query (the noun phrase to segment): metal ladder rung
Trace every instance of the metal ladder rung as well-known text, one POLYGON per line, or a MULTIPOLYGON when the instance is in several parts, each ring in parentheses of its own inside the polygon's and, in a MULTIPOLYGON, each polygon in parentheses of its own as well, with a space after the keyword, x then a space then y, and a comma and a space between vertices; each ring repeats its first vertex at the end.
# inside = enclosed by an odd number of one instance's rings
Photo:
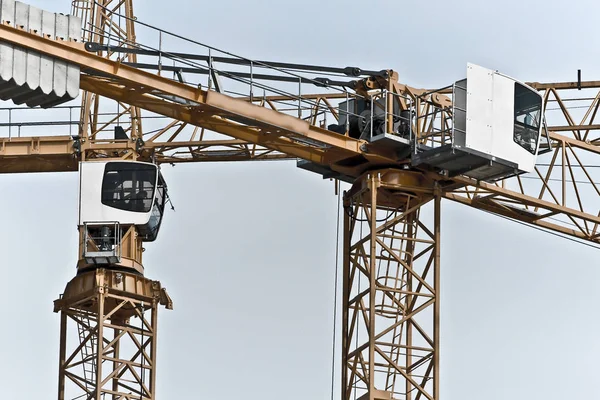
POLYGON ((82 316, 82 320, 90 329, 86 328, 82 323, 78 324, 78 331, 80 344, 84 342, 87 336, 91 335, 82 347, 81 350, 83 374, 85 381, 86 390, 90 391, 94 389, 94 386, 89 384, 89 382, 95 382, 96 376, 96 366, 94 356, 96 353, 96 349, 97 341, 95 336, 91 332, 92 329, 89 317, 85 316, 82 316))

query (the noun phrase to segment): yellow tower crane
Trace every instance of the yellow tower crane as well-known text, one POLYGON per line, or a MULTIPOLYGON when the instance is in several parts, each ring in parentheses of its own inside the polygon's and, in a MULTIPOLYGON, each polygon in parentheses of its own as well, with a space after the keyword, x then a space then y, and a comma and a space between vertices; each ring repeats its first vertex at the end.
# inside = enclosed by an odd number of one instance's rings
POLYGON ((597 244, 600 240, 597 183, 589 166, 598 152, 596 115, 600 97, 577 98, 586 108, 581 122, 574 122, 564 99, 566 91, 600 88, 600 82, 526 83, 469 63, 465 77, 440 89, 417 89, 398 82, 398 73, 390 69, 368 71, 353 67, 340 68, 245 59, 150 26, 134 18, 132 1, 74 1, 72 18, 46 13, 21 3, 1 0, 0 63, 12 64, 12 75, 0 84, 0 97, 31 106, 53 107, 72 99, 70 87, 75 81, 83 92, 76 131, 68 135, 22 135, 0 138, 0 173, 79 171, 79 245, 77 273, 53 305, 61 317, 58 399, 156 399, 156 336, 159 304, 172 309, 171 299, 159 282, 146 278, 142 256, 145 243, 156 239, 168 200, 167 186, 158 166, 169 163, 296 159, 300 168, 350 185, 343 198, 342 341, 341 399, 440 399, 440 233, 441 201, 446 199, 577 240, 597 244), (152 47, 136 39, 142 30, 158 35, 158 44, 152 47), (40 77, 51 68, 55 74, 48 91, 40 77), (153 131, 146 130, 153 118, 171 120, 153 131), (543 115, 549 104, 559 105, 552 121, 543 115), (428 204, 434 209, 432 221, 423 218, 422 210, 428 204), (78 343, 68 340, 73 331, 78 337, 78 343), (322 94, 307 90, 315 87, 324 89, 322 94))

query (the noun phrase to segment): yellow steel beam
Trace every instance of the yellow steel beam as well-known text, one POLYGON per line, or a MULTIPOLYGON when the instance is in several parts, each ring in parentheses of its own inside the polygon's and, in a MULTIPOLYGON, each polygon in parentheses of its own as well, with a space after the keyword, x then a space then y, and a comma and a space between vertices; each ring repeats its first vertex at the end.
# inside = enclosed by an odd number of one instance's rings
MULTIPOLYGON (((74 150, 75 140, 69 136, 46 136, 42 137, 0 138, 0 173, 57 172, 78 171, 78 162, 81 158, 74 150)), ((294 159, 287 154, 265 149, 258 151, 245 151, 241 146, 248 142, 235 140, 198 140, 171 142, 156 141, 146 142, 143 149, 148 155, 155 154, 158 162, 179 163, 205 161, 215 162, 234 161, 269 160, 277 160, 294 159), (164 152, 171 150, 179 150, 177 157, 164 152)), ((104 156, 108 154, 122 154, 128 151, 136 151, 136 146, 134 142, 127 140, 95 140, 81 146, 83 151, 96 152, 100 153, 104 156)))
POLYGON ((149 92, 182 100, 189 104, 178 104, 164 100, 152 102, 147 97, 143 104, 162 111, 151 110, 183 121, 200 120, 205 119, 202 114, 229 120, 226 135, 256 143, 268 142, 273 146, 284 148, 294 156, 300 156, 312 153, 306 158, 320 162, 324 162, 324 153, 329 152, 332 159, 342 159, 362 154, 360 147, 364 142, 320 128, 311 125, 307 122, 291 116, 224 95, 184 84, 100 57, 85 50, 82 43, 48 39, 5 24, 0 24, 0 37, 5 41, 68 61, 81 67, 82 71, 109 77, 121 88, 109 88, 107 82, 83 74, 80 88, 140 107, 145 105, 132 103, 133 97, 141 101, 140 93, 149 92), (287 137, 292 135, 300 136, 318 142, 321 146, 305 147, 298 152, 287 137))
POLYGON ((556 90, 576 89, 580 88, 585 89, 596 88, 600 88, 600 81, 584 81, 580 82, 571 82, 549 83, 529 82, 526 84, 537 90, 555 89, 556 90))
MULTIPOLYGON (((182 104, 177 104, 126 88, 98 78, 89 76, 82 76, 81 83, 82 89, 99 94, 105 97, 117 98, 130 104, 134 104, 150 111, 196 125, 240 139, 247 142, 256 143, 298 157, 324 163, 324 155, 321 149, 298 145, 285 136, 278 136, 274 127, 271 134, 258 128, 246 126, 226 120, 222 116, 208 112, 204 110, 182 104)), ((93 143, 88 145, 94 147, 93 143)))
POLYGON ((50 137, 0 138, 0 173, 35 172, 52 172, 73 171, 77 170, 77 161, 73 149, 73 139, 69 136, 54 136, 50 137))
MULTIPOLYGON (((589 240, 600 243, 598 239, 584 233, 580 230, 571 228, 543 219, 527 218, 507 208, 491 202, 479 202, 475 199, 470 198, 451 192, 446 192, 441 196, 447 199, 495 214, 514 219, 534 225, 544 229, 555 231, 565 235, 572 236, 585 240, 589 240)), ((563 211, 558 212, 562 213, 563 211)))
MULTIPOLYGON (((367 169, 401 164, 407 160, 399 160, 392 150, 379 147, 370 147, 368 143, 317 127, 301 119, 239 99, 183 84, 106 59, 85 51, 82 44, 45 38, 5 25, 0 25, 0 37, 4 40, 55 57, 69 60, 82 68, 81 89, 235 138, 231 145, 238 146, 247 143, 264 148, 266 157, 292 157, 296 157, 318 163, 350 176, 358 176, 367 169)), ((430 174, 446 188, 445 197, 475 207, 576 237, 600 242, 598 209, 591 210, 580 205, 578 210, 564 202, 566 180, 563 176, 563 202, 544 199, 544 189, 540 194, 530 191, 509 189, 500 184, 488 184, 461 177, 451 178, 430 174)), ((72 139, 48 137, 3 141, 0 156, 0 172, 24 172, 30 170, 70 170, 76 167, 72 139)), ((244 154, 244 148, 234 154, 210 157, 210 146, 201 141, 169 141, 159 143, 151 140, 139 149, 134 141, 105 141, 91 140, 80 143, 83 154, 93 153, 115 155, 140 152, 142 159, 154 155, 165 163, 177 158, 162 152, 180 149, 190 155, 181 161, 259 159, 261 155, 244 154)), ((555 132, 549 133, 554 146, 560 146, 596 155, 600 152, 600 148, 588 140, 578 140, 577 126, 571 126, 572 138, 555 132)), ((593 123, 582 124, 582 130, 590 129, 593 123)), ((540 175, 540 182, 547 187, 548 183, 540 175)), ((225 142, 215 142, 214 147, 223 146, 225 142)), ((586 86, 596 87, 593 81, 586 86)), ((549 85, 547 90, 557 90, 549 85)))

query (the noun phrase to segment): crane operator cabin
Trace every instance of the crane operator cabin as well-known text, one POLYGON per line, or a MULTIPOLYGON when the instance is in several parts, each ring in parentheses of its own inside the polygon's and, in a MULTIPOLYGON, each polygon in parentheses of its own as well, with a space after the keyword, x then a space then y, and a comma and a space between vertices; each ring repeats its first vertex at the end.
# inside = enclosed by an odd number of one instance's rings
POLYGON ((453 128, 452 143, 434 150, 422 149, 415 160, 417 164, 422 163, 445 169, 452 175, 462 174, 477 179, 491 181, 522 173, 533 172, 536 160, 542 129, 542 97, 538 92, 523 83, 492 70, 469 64, 467 68, 467 78, 454 84, 453 111, 453 128))
POLYGON ((85 243, 83 259, 86 264, 79 266, 79 270, 104 264, 114 264, 125 268, 132 267, 141 273, 141 266, 133 260, 123 260, 120 251, 122 236, 129 228, 134 227, 142 242, 150 242, 155 240, 159 231, 167 199, 167 187, 157 165, 143 162, 127 161, 91 161, 80 163, 80 184, 79 225, 84 227, 85 243))

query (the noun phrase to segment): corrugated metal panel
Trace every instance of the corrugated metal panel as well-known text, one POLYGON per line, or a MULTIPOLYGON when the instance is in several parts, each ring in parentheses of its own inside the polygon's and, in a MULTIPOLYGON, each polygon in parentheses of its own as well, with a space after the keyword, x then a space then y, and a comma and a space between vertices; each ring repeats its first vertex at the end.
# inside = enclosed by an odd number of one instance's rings
MULTIPOLYGON (((26 104, 31 107, 40 106, 45 108, 50 107, 72 100, 78 96, 80 73, 79 67, 36 52, 27 50, 11 44, 3 43, 0 39, 0 100, 12 100, 17 104, 26 104)), ((33 31, 42 36, 81 40, 81 20, 76 17, 48 12, 14 0, 0 0, 0 21, 21 27, 26 30, 33 31)))

